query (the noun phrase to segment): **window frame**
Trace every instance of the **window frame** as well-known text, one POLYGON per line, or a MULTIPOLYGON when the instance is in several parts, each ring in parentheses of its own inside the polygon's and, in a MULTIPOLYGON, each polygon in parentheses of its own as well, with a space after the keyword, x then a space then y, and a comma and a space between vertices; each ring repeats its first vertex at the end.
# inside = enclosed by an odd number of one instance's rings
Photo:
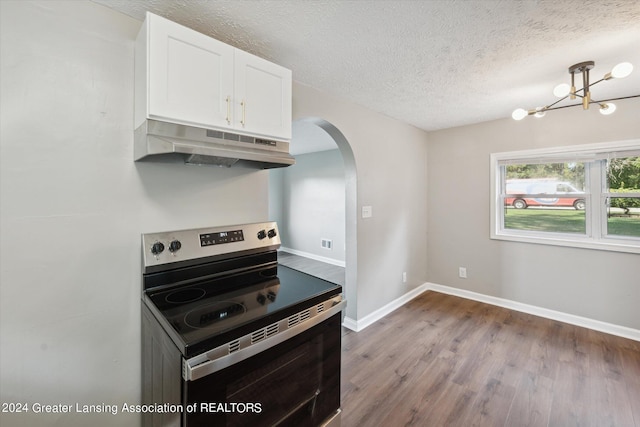
MULTIPOLYGON (((567 146, 494 153, 490 154, 491 197, 490 202, 490 239, 501 240, 622 252, 633 253, 640 253, 640 238, 632 236, 607 235, 607 198, 611 196, 606 185, 606 159, 610 157, 623 157, 640 156, 640 139, 581 145, 567 146), (540 163, 571 162, 585 162, 585 234, 566 233, 543 231, 508 229, 504 228, 504 202, 502 198, 503 170, 507 164, 534 162, 540 163)), ((640 193, 624 193, 630 197, 639 197, 640 193)))

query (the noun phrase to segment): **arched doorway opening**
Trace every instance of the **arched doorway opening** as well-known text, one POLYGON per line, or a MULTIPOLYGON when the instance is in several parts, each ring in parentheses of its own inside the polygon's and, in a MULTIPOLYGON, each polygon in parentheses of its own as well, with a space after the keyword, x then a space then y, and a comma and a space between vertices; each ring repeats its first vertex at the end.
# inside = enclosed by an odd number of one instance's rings
POLYGON ((353 152, 345 136, 330 122, 318 117, 306 117, 294 121, 291 149, 292 154, 300 153, 300 163, 284 170, 270 171, 270 217, 283 223, 280 226, 283 245, 292 244, 302 249, 301 253, 313 252, 322 256, 322 249, 314 250, 321 245, 319 229, 324 228, 329 236, 339 230, 342 235, 330 241, 334 244, 336 258, 343 258, 344 272, 344 280, 343 291, 348 302, 345 315, 350 318, 356 318, 357 296, 356 288, 357 278, 357 241, 356 237, 357 215, 357 188, 356 167, 353 152), (338 184, 344 193, 342 200, 332 199, 324 193, 337 187, 334 179, 313 176, 315 172, 301 172, 303 165, 310 163, 315 164, 314 170, 321 169, 335 177, 337 165, 341 156, 344 180, 338 184), (290 191, 306 192, 302 208, 299 195, 296 202, 290 202, 290 191), (341 223, 330 216, 340 211, 341 223), (299 209, 303 212, 295 212, 295 217, 289 216, 288 211, 299 209), (291 180, 298 180, 295 190, 291 190, 291 180), (312 152, 317 152, 316 160, 308 160, 312 152), (314 247, 307 250, 304 246, 309 240, 314 247), (316 201, 318 205, 330 203, 335 206, 316 206, 316 201), (342 201, 344 206, 336 206, 342 201), (288 203, 298 203, 294 207, 288 203), (282 192, 283 184, 287 189, 282 192), (328 151, 321 154, 317 151, 328 151), (328 179, 323 182, 317 179, 328 179), (334 154, 328 153, 332 149, 334 154))

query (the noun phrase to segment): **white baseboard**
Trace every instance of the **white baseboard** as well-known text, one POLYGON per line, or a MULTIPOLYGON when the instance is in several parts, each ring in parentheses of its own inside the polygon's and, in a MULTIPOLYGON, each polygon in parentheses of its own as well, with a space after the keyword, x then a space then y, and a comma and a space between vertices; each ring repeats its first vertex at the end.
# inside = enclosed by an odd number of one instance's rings
POLYGON ((359 320, 345 317, 342 325, 351 330, 358 332, 379 320, 396 309, 428 290, 456 296, 526 313, 610 334, 640 342, 640 330, 587 318, 505 299, 447 286, 427 282, 359 320))
POLYGON ((432 283, 424 283, 425 289, 473 300, 522 312, 583 327, 637 341, 640 341, 640 330, 635 329, 600 321, 543 308, 501 298, 486 295, 470 291, 432 283))
POLYGON ((353 331, 358 332, 369 326, 416 297, 428 289, 428 284, 423 284, 405 294, 393 301, 370 314, 364 317, 360 320, 356 320, 346 317, 343 322, 343 326, 353 331))
POLYGON ((342 325, 343 326, 349 329, 357 332, 359 331, 358 328, 357 321, 345 316, 342 325))
POLYGON ((338 260, 331 258, 321 256, 310 253, 289 248, 281 246, 279 250, 295 255, 301 256, 315 260, 334 265, 341 267, 345 267, 345 261, 338 260))

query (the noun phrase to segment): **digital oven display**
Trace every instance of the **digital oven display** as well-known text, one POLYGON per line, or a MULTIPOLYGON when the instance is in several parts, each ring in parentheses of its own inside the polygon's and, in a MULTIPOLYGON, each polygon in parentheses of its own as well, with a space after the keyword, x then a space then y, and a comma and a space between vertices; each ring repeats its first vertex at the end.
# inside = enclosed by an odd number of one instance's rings
POLYGON ((232 231, 224 231, 222 232, 199 234, 201 247, 235 242, 244 241, 243 230, 234 230, 232 231))

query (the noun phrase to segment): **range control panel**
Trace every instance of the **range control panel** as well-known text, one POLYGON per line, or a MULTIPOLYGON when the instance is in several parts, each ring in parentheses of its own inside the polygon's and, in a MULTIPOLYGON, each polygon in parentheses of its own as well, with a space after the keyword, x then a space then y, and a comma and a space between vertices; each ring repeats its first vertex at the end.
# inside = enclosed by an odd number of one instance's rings
POLYGON ((159 271, 165 266, 169 268, 168 264, 185 261, 198 260, 199 258, 214 257, 227 258, 243 252, 277 249, 281 242, 275 222, 248 224, 153 233, 142 234, 143 260, 144 272, 159 271))
POLYGON ((244 241, 244 236, 242 230, 233 230, 231 231, 224 231, 209 233, 200 234, 200 242, 201 246, 209 246, 219 244, 236 242, 240 241, 244 241))

